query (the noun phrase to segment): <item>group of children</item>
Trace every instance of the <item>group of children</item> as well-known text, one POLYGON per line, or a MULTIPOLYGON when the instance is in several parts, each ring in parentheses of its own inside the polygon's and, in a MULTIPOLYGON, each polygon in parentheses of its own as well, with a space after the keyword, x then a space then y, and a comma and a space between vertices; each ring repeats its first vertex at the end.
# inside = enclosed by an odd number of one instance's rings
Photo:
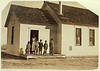
MULTIPOLYGON (((36 41, 36 38, 32 38, 32 46, 29 40, 26 47, 26 54, 30 54, 31 53, 35 55, 40 54, 38 55, 42 55, 42 51, 43 47, 44 47, 43 55, 45 55, 47 53, 48 45, 47 41, 45 40, 44 46, 43 43, 41 38, 40 42, 36 41)), ((54 55, 53 54, 53 51, 54 43, 52 38, 49 45, 50 45, 50 54, 54 55)))

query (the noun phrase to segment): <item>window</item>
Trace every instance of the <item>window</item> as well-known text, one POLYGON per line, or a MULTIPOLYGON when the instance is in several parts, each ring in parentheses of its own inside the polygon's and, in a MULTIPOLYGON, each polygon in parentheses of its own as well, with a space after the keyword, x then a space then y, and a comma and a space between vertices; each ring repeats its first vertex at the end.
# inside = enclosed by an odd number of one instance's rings
POLYGON ((89 45, 91 46, 95 45, 95 30, 94 29, 90 29, 89 32, 89 45))
POLYGON ((81 28, 76 28, 76 45, 81 45, 81 28))
POLYGON ((14 26, 12 26, 12 31, 11 40, 11 44, 15 43, 14 42, 14 26))

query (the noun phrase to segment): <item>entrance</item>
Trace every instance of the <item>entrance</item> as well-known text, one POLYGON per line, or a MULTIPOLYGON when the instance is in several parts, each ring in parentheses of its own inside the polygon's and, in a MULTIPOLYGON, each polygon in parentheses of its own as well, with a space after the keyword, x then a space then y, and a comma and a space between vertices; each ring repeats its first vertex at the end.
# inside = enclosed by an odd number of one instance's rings
POLYGON ((32 39, 35 35, 36 40, 40 39, 38 38, 39 36, 39 30, 30 30, 30 37, 31 49, 31 53, 32 51, 32 39))

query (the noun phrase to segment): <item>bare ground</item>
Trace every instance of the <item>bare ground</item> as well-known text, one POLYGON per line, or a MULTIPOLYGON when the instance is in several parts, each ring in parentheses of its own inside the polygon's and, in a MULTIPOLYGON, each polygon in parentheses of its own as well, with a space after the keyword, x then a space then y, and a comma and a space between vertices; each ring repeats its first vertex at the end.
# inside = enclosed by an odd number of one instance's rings
POLYGON ((98 65, 98 57, 97 56, 93 56, 81 57, 67 57, 64 59, 55 59, 57 58, 49 59, 31 59, 27 60, 17 57, 13 56, 3 53, 1 55, 2 59, 1 57, 1 66, 2 64, 1 68, 4 69, 50 69, 65 70, 90 70, 97 69, 98 65))

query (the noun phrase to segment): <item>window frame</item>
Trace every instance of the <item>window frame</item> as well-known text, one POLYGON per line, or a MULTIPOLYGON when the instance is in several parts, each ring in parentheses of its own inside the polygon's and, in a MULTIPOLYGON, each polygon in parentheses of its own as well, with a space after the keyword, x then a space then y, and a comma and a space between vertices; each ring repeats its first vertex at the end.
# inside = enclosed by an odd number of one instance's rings
POLYGON ((82 44, 82 29, 80 28, 76 28, 76 38, 75 36, 76 40, 76 44, 75 42, 76 46, 81 46, 82 44), (80 43, 79 44, 77 43, 78 39, 79 36, 80 40, 79 39, 80 43), (77 30, 79 30, 79 33, 81 34, 78 34, 77 30))
POLYGON ((89 46, 95 46, 95 29, 89 29, 89 42, 89 46), (90 34, 91 31, 93 33, 90 34), (92 36, 90 35, 93 34, 92 36), (91 41, 92 40, 94 41, 91 41), (92 43, 92 44, 91 45, 91 43, 92 43))
POLYGON ((13 46, 14 42, 14 28, 16 27, 12 26, 11 33, 11 43, 13 46))

